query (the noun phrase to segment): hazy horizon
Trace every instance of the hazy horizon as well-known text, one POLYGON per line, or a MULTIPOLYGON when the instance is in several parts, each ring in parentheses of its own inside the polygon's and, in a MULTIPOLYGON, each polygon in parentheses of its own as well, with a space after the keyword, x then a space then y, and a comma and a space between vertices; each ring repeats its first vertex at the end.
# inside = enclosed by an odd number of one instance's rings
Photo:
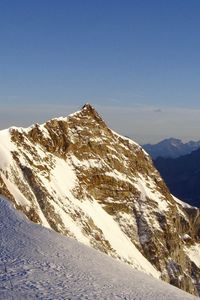
MULTIPOLYGON (((180 139, 184 142, 192 140, 196 141, 200 139, 198 131, 199 126, 197 126, 200 109, 172 108, 163 108, 158 110, 154 107, 137 106, 133 107, 107 106, 103 107, 92 103, 91 104, 101 116, 109 127, 117 132, 134 140, 140 144, 152 143, 153 144, 157 143, 164 139, 173 137, 180 139), (174 131, 174 124, 176 124, 177 131, 174 131), (191 129, 192 129, 193 134, 189 134, 191 129)), ((42 124, 51 119, 54 118, 63 116, 64 117, 81 109, 85 102, 82 102, 81 106, 75 105, 77 106, 41 105, 38 107, 22 107, 6 109, 6 108, 0 110, 0 130, 14 126, 21 127, 28 127, 36 123, 42 124)))
POLYGON ((200 139, 198 130, 200 123, 200 94, 199 90, 200 82, 200 62, 199 58, 200 48, 199 30, 200 26, 200 2, 195 0, 169 1, 165 2, 157 0, 147 1, 129 1, 123 2, 118 0, 102 1, 70 1, 58 0, 28 1, 2 0, 0 4, 0 34, 1 38, 0 59, 1 68, 0 73, 0 128, 6 128, 12 126, 28 126, 36 122, 40 123, 57 116, 66 115, 79 109, 86 102, 90 102, 104 118, 110 127, 124 135, 129 136, 140 143, 155 143, 167 137, 176 137, 184 141, 200 139))

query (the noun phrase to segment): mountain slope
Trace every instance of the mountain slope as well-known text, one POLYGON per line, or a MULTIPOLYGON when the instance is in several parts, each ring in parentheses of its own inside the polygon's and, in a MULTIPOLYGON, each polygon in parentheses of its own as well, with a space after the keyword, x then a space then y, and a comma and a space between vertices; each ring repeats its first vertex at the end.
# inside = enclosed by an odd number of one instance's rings
POLYGON ((191 207, 187 209, 172 197, 149 157, 139 145, 128 139, 121 136, 109 129, 95 110, 88 103, 82 110, 66 118, 53 119, 42 125, 37 124, 27 129, 19 128, 12 128, 0 132, 0 193, 12 200, 16 207, 21 210, 33 221, 60 232, 125 262, 140 270, 171 283, 187 291, 196 294, 199 283, 200 268, 193 262, 188 254, 191 245, 199 245, 200 223, 199 210, 191 207), (185 239, 186 234, 191 238, 185 239))
POLYGON ((168 138, 156 144, 149 144, 143 145, 143 148, 150 154, 153 159, 155 159, 159 157, 172 158, 176 158, 180 156, 188 154, 197 149, 200 148, 200 141, 194 142, 196 141, 190 141, 186 143, 184 143, 179 139, 172 138, 168 138))
POLYGON ((137 300, 146 299, 153 300, 157 299, 162 300, 180 299, 191 300, 196 298, 180 290, 144 274, 129 267, 71 239, 65 237, 45 228, 30 222, 20 213, 13 209, 9 203, 4 199, 0 198, 0 239, 1 243, 0 262, 0 299, 13 299, 17 300, 30 299, 55 299, 59 300, 64 299, 133 299, 137 300))
POLYGON ((194 151, 190 154, 174 159, 159 158, 154 161, 155 165, 159 171, 173 194, 183 200, 192 205, 199 207, 200 205, 200 148, 199 150, 194 151))

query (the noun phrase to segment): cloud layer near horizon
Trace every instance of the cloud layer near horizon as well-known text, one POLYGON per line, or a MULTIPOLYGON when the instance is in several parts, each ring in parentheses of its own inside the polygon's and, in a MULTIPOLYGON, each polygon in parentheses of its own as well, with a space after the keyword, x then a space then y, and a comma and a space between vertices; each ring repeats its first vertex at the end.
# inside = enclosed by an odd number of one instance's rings
MULTIPOLYGON (((175 137, 183 139, 184 141, 191 140, 196 140, 200 139, 199 126, 200 128, 200 109, 173 107, 165 107, 141 106, 138 105, 130 107, 114 106, 106 106, 94 105, 96 109, 102 116, 108 125, 114 130, 122 134, 130 137, 142 144, 150 142, 155 143, 167 137, 175 137)), ((20 107, 7 107, 5 106, 1 108, 0 115, 0 128, 3 129, 12 126, 18 126, 27 127, 34 123, 43 123, 49 119, 60 116, 66 116, 71 113, 80 109, 81 107, 64 105, 58 105, 48 105, 20 107)))

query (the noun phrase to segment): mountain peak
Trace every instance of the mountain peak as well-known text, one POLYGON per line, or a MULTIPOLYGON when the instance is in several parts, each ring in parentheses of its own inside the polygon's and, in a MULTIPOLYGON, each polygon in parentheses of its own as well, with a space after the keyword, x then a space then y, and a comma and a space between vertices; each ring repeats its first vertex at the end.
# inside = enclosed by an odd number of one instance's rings
POLYGON ((90 103, 86 103, 86 105, 85 103, 81 110, 81 112, 82 112, 92 115, 96 115, 94 116, 98 115, 99 116, 96 110, 90 103))
POLYGON ((90 103, 86 103, 82 108, 80 112, 81 112, 81 115, 83 115, 87 117, 87 118, 91 118, 93 119, 102 125, 107 127, 106 123, 104 121, 97 111, 96 110, 90 103))
POLYGON ((89 103, 88 102, 84 104, 82 108, 82 110, 87 110, 85 109, 90 110, 95 110, 93 106, 89 103))

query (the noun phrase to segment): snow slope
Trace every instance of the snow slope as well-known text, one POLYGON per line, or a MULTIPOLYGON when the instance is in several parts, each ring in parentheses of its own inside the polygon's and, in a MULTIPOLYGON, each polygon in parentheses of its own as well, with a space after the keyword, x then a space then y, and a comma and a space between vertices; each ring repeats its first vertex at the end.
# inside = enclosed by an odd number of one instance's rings
POLYGON ((197 298, 161 281, 149 276, 107 256, 76 241, 58 234, 51 230, 31 222, 21 213, 15 210, 8 201, 1 197, 0 200, 0 239, 1 243, 0 250, 0 299, 5 300, 13 299, 17 300, 30 299, 41 299, 45 300, 49 299, 78 299, 132 299, 139 300, 143 299, 154 300, 197 299, 197 298))
POLYGON ((193 263, 198 267, 200 267, 200 244, 198 243, 195 244, 190 247, 185 247, 185 251, 193 263))

